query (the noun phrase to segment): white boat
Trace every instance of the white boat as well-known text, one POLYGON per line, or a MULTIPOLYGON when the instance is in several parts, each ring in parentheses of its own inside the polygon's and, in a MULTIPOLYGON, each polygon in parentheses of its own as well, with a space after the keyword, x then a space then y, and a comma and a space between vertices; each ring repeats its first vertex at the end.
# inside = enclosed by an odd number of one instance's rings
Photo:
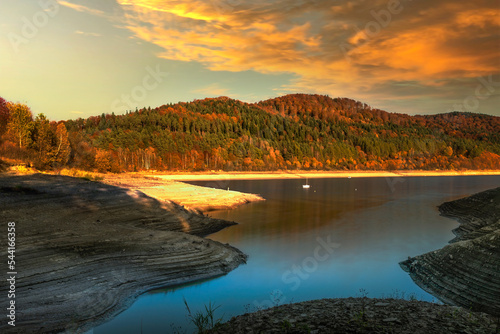
POLYGON ((302 185, 303 188, 306 189, 310 188, 310 185, 308 184, 308 180, 306 177, 306 184, 302 185))

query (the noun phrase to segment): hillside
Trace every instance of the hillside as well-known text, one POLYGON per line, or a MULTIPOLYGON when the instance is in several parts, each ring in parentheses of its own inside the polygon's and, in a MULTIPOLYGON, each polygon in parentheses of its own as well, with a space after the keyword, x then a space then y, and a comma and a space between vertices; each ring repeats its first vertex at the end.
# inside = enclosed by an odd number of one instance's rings
POLYGON ((232 170, 247 171, 289 169, 343 170, 448 169, 494 169, 500 167, 500 117, 460 112, 427 116, 414 116, 387 112, 347 98, 335 98, 319 95, 293 94, 251 104, 223 97, 164 105, 157 108, 146 108, 121 115, 110 114, 50 124, 54 135, 51 142, 53 159, 47 159, 42 146, 37 144, 37 119, 34 123, 30 144, 21 149, 6 130, 0 152, 3 157, 20 158, 46 168, 68 165, 80 168, 116 172, 154 169, 195 171, 210 170, 232 170), (54 151, 63 143, 60 124, 65 124, 70 153, 66 159, 58 158, 54 151))

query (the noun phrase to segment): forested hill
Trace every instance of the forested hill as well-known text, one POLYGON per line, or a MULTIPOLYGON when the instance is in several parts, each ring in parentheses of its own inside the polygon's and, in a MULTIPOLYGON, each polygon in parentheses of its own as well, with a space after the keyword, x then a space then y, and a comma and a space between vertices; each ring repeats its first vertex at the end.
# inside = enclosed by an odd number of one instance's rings
MULTIPOLYGON (((117 172, 149 169, 164 170, 266 170, 289 169, 370 169, 382 170, 395 169, 500 169, 500 117, 458 112, 428 116, 412 116, 387 112, 347 98, 334 98, 318 95, 293 94, 251 104, 223 97, 137 110, 120 116, 109 114, 64 122, 67 129, 71 152, 66 164, 81 168, 117 172)), ((52 123, 55 134, 57 124, 52 123)), ((52 167, 58 163, 48 163, 52 167)))

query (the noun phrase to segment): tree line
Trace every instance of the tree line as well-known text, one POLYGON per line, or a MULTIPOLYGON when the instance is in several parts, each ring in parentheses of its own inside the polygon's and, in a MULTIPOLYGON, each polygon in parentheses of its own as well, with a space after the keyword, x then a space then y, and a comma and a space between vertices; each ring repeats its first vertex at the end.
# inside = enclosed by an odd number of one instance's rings
POLYGON ((30 108, 26 104, 7 102, 0 97, 0 154, 4 157, 23 161, 28 163, 39 169, 46 169, 59 168, 67 165, 71 155, 71 146, 68 137, 68 133, 64 122, 50 122, 44 114, 40 113, 34 119, 30 108))
POLYGON ((293 94, 251 104, 224 97, 206 99, 128 111, 123 115, 108 114, 52 123, 41 113, 34 118, 28 106, 0 100, 0 154, 4 157, 22 160, 39 168, 59 168, 63 166, 106 172, 117 172, 147 170, 178 171, 230 170, 251 171, 302 169, 323 170, 465 169, 494 169, 500 167, 500 118, 487 115, 458 112, 426 116, 414 116, 387 112, 347 98, 332 98, 322 95, 293 94))

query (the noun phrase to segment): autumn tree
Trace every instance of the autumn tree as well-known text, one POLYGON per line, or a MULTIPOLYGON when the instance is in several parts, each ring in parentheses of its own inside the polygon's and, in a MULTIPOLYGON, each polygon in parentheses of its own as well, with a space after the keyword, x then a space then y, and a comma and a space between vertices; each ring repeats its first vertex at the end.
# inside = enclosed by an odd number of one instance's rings
POLYGON ((33 139, 31 145, 35 152, 36 152, 35 156, 34 165, 39 168, 44 169, 50 167, 54 159, 55 152, 54 148, 55 144, 55 135, 52 129, 49 121, 44 114, 40 113, 36 118, 34 122, 33 133, 33 139))
POLYGON ((54 155, 54 159, 56 163, 60 166, 66 165, 70 157, 71 151, 70 143, 68 137, 68 133, 66 127, 64 123, 59 123, 56 129, 55 136, 55 143, 56 145, 54 155))
POLYGON ((111 158, 110 153, 106 151, 98 148, 95 157, 95 161, 97 168, 99 172, 107 172, 111 170, 111 158))
POLYGON ((452 147, 448 146, 444 148, 443 153, 446 157, 451 157, 453 153, 453 151, 452 147))
POLYGON ((10 112, 7 103, 4 99, 0 97, 0 140, 1 142, 1 138, 6 131, 7 129, 7 125, 9 121, 10 112))
POLYGON ((472 161, 478 166, 491 165, 482 153, 489 152, 500 155, 500 118, 486 115, 459 113, 419 116, 390 113, 347 98, 333 98, 317 95, 294 94, 252 104, 225 98, 208 99, 165 105, 154 109, 145 108, 122 115, 104 115, 65 122, 72 147, 72 165, 90 169, 113 170, 113 162, 117 163, 121 170, 136 170, 152 168, 207 169, 224 169, 247 170, 308 168, 313 169, 396 169, 472 168, 472 161), (98 151, 98 160, 93 159, 98 151))
POLYGON ((30 109, 27 105, 19 103, 8 103, 7 107, 9 111, 9 121, 7 124, 7 132, 9 137, 21 148, 27 147, 31 142, 31 136, 34 126, 32 113, 30 109))

